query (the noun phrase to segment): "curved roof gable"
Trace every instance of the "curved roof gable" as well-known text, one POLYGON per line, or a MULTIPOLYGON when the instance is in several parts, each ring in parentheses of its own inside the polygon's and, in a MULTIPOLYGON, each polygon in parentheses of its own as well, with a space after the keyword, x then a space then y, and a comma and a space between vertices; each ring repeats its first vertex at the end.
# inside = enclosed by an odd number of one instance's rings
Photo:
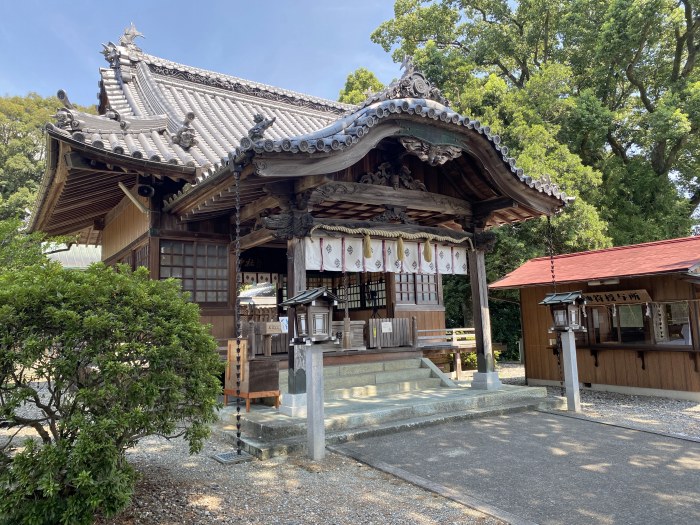
MULTIPOLYGON (((523 173, 500 140, 488 127, 454 112, 440 92, 407 60, 403 62, 404 74, 384 90, 371 96, 360 106, 348 105, 183 65, 146 54, 133 41, 140 34, 131 26, 117 44, 105 43, 103 53, 110 67, 101 70, 100 116, 88 115, 74 109, 63 92, 59 92, 66 107, 58 111, 56 123, 47 126, 49 136, 75 145, 104 159, 113 157, 115 163, 138 162, 150 168, 160 165, 162 170, 186 174, 189 183, 167 203, 166 210, 208 193, 208 188, 218 186, 237 164, 251 163, 260 177, 293 177, 327 173, 350 166, 386 138, 395 139, 410 153, 434 166, 441 165, 465 153, 474 160, 495 191, 494 195, 506 197, 530 210, 524 217, 553 212, 569 199, 548 177, 534 179, 523 173)), ((48 181, 42 184, 38 203, 42 203, 50 190, 48 181)))

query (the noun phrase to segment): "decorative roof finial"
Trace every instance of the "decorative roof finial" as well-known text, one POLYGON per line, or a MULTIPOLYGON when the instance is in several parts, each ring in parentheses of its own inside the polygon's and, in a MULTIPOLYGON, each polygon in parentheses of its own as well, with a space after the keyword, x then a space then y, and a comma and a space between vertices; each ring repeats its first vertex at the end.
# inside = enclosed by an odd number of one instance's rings
POLYGON ((70 109, 74 109, 74 107, 71 102, 70 102, 67 94, 65 90, 61 89, 59 89, 57 93, 57 97, 63 104, 65 108, 70 109))
POLYGON ((194 112, 188 112, 185 116, 182 125, 172 139, 173 143, 178 144, 184 149, 186 150, 198 143, 195 137, 195 131, 191 126, 191 122, 194 120, 195 116, 194 112))
POLYGON ((415 65, 414 67, 413 56, 405 54, 402 62, 399 68, 405 70, 402 76, 403 77, 409 76, 413 74, 415 70, 415 65))
POLYGON ((133 22, 132 21, 130 26, 124 30, 124 34, 120 38, 119 43, 120 45, 131 49, 140 50, 135 44, 134 41, 137 37, 141 37, 145 38, 143 34, 137 30, 133 22))
POLYGON ((248 136, 251 141, 256 141, 264 138, 264 134, 267 129, 276 121, 276 116, 271 119, 266 119, 263 115, 258 113, 254 116, 254 120, 255 124, 248 132, 248 136))

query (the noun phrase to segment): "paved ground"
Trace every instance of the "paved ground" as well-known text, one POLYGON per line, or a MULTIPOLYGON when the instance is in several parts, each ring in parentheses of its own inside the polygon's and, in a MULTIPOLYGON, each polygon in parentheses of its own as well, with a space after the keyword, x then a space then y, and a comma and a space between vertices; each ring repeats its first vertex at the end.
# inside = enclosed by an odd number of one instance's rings
POLYGON ((500 517, 513 523, 538 523, 544 525, 607 524, 700 524, 700 443, 542 412, 528 412, 471 421, 459 422, 372 438, 335 447, 339 451, 500 517))

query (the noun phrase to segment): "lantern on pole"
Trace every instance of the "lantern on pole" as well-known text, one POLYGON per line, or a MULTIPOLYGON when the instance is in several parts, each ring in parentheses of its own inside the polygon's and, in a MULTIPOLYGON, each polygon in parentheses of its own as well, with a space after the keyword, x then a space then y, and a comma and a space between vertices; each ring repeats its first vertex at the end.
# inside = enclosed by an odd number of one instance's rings
POLYGON ((564 371, 564 382, 566 393, 568 410, 577 412, 581 411, 575 338, 575 332, 585 332, 586 330, 582 320, 585 315, 585 300, 581 291, 556 293, 547 294, 540 304, 549 306, 551 310, 553 319, 553 325, 550 330, 558 333, 561 343, 561 354, 564 371))
POLYGON ((577 332, 587 332, 583 319, 585 316, 585 300, 581 291, 575 292, 551 293, 546 295, 544 299, 540 304, 549 306, 553 317, 553 325, 549 331, 564 332, 572 331, 577 332))

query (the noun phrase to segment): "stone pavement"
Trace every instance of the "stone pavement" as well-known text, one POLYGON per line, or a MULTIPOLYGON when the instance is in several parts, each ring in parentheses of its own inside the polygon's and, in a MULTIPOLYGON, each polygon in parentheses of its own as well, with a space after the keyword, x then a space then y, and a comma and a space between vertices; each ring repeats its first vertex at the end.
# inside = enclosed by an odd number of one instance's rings
POLYGON ((700 524, 700 443, 544 412, 534 411, 452 423, 369 438, 332 447, 342 453, 515 524, 539 523, 543 525, 610 524, 700 524))

